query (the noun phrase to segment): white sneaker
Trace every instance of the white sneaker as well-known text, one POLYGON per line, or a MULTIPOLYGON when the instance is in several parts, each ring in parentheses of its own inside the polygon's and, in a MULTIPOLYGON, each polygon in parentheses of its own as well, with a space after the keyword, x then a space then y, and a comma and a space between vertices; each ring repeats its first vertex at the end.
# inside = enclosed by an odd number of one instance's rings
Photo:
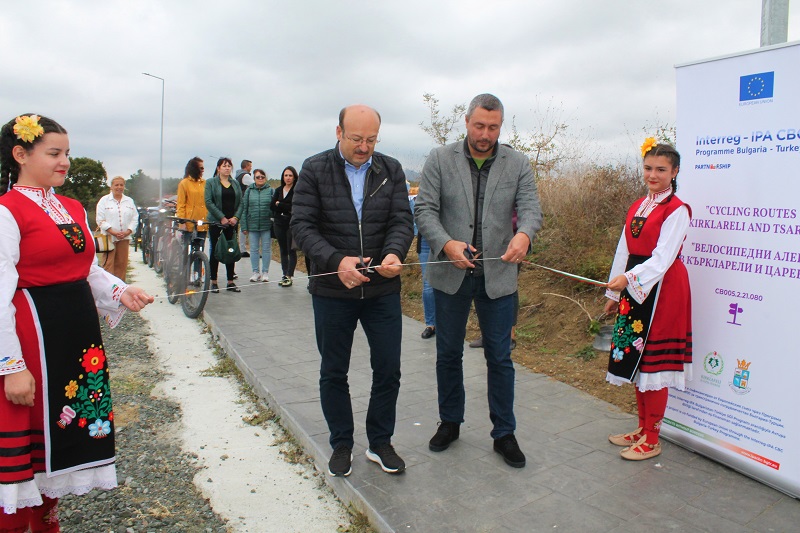
POLYGON ((254 272, 250 279, 248 280, 251 282, 257 282, 261 280, 261 276, 258 272, 254 272))
POLYGON ((267 283, 269 282, 268 275, 266 272, 261 275, 261 281, 267 283))

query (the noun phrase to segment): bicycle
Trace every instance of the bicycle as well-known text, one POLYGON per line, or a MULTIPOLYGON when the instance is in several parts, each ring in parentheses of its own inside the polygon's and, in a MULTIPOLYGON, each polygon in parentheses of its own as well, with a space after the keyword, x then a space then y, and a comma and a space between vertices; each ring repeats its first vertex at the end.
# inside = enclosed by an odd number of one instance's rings
POLYGON ((175 213, 175 201, 166 200, 162 202, 163 207, 158 210, 155 217, 155 222, 151 229, 152 234, 151 243, 151 250, 150 265, 156 273, 162 273, 164 261, 164 244, 161 237, 170 230, 171 224, 168 217, 175 213))
POLYGON ((151 208, 145 207, 137 207, 139 223, 133 239, 135 253, 142 248, 143 262, 147 265, 147 259, 144 254, 145 250, 144 249, 150 237, 150 231, 148 219, 151 208))
POLYGON ((184 314, 190 318, 197 318, 203 310, 208 297, 210 284, 210 265, 208 257, 203 250, 205 238, 205 233, 198 233, 198 227, 210 225, 206 222, 170 216, 171 226, 170 231, 161 237, 164 244, 164 268, 163 272, 167 289, 167 300, 173 304, 180 300, 184 314), (179 229, 178 224, 193 223, 195 227, 191 232, 179 229))
POLYGON ((139 238, 142 255, 142 259, 143 263, 151 267, 153 266, 152 247, 152 229, 153 221, 159 208, 153 207, 147 207, 140 216, 140 223, 141 233, 139 238))
POLYGON ((137 228, 132 238, 132 242, 134 249, 135 254, 141 245, 141 241, 143 218, 146 213, 146 209, 142 207, 137 207, 137 228))

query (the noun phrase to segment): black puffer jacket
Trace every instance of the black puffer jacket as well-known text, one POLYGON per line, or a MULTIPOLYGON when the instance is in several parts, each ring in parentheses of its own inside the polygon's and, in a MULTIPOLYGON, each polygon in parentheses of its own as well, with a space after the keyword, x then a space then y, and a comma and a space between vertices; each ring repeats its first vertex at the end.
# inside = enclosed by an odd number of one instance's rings
MULTIPOLYGON (((337 143, 335 148, 308 158, 303 164, 294 193, 291 223, 293 239, 311 261, 311 275, 336 272, 342 259, 347 256, 372 257, 374 265, 379 265, 388 254, 393 253, 403 262, 413 238, 413 226, 404 171, 396 159, 375 152, 365 180, 365 196, 362 208, 362 219, 360 223, 354 206, 350 184, 344 169, 344 162, 337 143)), ((367 275, 371 281, 349 290, 335 274, 311 278, 309 291, 315 295, 345 298, 370 298, 400 292, 400 276, 388 279, 375 272, 367 275)))

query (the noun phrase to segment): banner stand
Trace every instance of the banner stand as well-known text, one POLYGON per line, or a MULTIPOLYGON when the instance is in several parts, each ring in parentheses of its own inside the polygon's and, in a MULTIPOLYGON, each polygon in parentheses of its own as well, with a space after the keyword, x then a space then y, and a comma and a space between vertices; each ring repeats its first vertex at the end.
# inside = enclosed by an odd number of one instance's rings
POLYGON ((692 207, 693 216, 682 254, 689 273, 693 300, 693 380, 687 383, 687 391, 671 390, 661 434, 667 439, 717 461, 792 496, 800 497, 800 351, 798 340, 800 308, 800 70, 800 41, 677 66, 677 147, 682 157, 677 194, 692 207))

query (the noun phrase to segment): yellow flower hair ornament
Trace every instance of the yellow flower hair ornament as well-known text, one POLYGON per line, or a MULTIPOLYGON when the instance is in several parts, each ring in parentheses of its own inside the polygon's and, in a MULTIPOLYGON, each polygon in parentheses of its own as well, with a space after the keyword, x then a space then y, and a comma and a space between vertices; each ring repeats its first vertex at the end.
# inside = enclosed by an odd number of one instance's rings
POLYGON ((28 116, 25 115, 16 117, 13 132, 18 139, 31 144, 36 138, 44 134, 44 129, 39 123, 40 116, 36 115, 32 115, 28 116))
POLYGON ((641 147, 641 153, 643 157, 654 147, 658 144, 657 140, 653 137, 647 137, 641 147))

